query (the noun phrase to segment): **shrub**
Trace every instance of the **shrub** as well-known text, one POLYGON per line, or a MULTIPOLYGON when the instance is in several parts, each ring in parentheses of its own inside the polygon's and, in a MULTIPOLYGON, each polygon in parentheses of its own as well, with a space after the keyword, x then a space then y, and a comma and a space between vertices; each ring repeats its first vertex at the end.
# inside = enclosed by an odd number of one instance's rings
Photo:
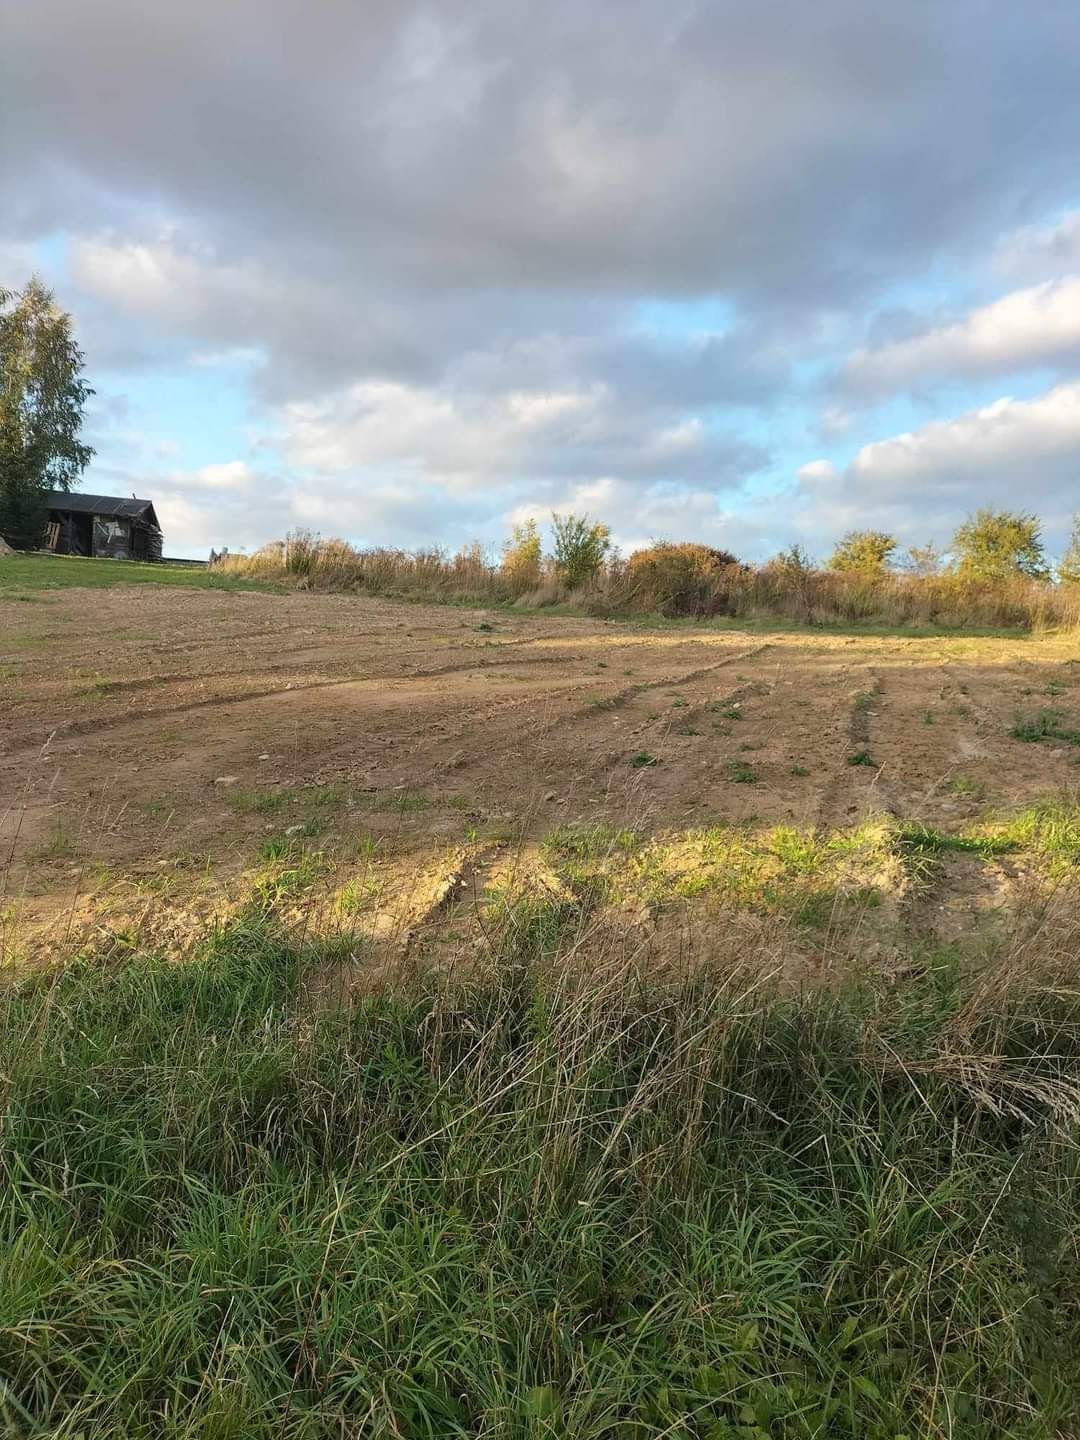
POLYGON ((1080 586, 1080 513, 1073 517, 1070 539, 1058 567, 1058 579, 1062 584, 1080 586))
POLYGON ((521 524, 513 526, 510 539, 504 546, 501 565, 502 575, 513 594, 519 595, 539 587, 542 577, 542 555, 541 542, 536 521, 529 518, 521 524))
POLYGON ((609 527, 602 523, 590 521, 589 517, 570 514, 563 516, 554 512, 552 519, 554 546, 554 564, 556 576, 572 590, 583 587, 599 575, 611 546, 609 527))
POLYGON ((658 542, 634 553, 626 561, 625 580, 630 596, 638 608, 670 616, 689 615, 699 616, 724 612, 727 608, 727 587, 723 584, 724 572, 739 564, 730 552, 693 542, 676 543, 658 542))

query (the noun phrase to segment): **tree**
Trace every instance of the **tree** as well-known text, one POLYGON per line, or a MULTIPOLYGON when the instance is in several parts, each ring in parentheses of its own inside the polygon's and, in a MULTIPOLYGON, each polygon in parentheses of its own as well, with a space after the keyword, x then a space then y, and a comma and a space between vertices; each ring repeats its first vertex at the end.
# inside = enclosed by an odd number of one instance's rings
POLYGON ((1058 566, 1058 579, 1063 584, 1080 585, 1080 512, 1073 517, 1072 530, 1069 542, 1058 566))
POLYGON ((913 545, 908 548, 900 564, 905 571, 916 578, 929 578, 940 575, 943 567, 943 557, 938 547, 932 542, 928 542, 924 545, 913 545))
POLYGON ((604 523, 590 521, 588 517, 569 514, 564 517, 555 512, 552 517, 555 571, 557 578, 571 589, 580 588, 598 574, 611 547, 609 528, 604 523))
POLYGON ((981 509, 957 529, 951 543, 957 575, 965 579, 984 581, 1005 580, 1022 576, 1037 579, 1049 579, 1039 521, 1035 516, 1015 512, 981 509))
POLYGON ((540 537, 536 520, 531 518, 512 527, 510 539, 504 545, 501 566, 503 574, 516 595, 538 588, 542 577, 542 553, 540 537))
POLYGON ((94 450, 79 440, 85 401, 93 392, 82 378, 83 353, 73 337, 70 316, 56 308, 52 293, 34 276, 19 294, 0 288, 0 532, 15 546, 28 547, 39 544, 47 515, 47 494, 52 489, 69 490, 88 463, 94 450))
POLYGON ((886 533, 871 530, 849 531, 839 543, 827 563, 827 568, 835 572, 854 573, 871 576, 883 573, 893 552, 897 546, 896 538, 886 533))
POLYGON ((794 542, 785 550, 781 550, 767 562, 765 569, 796 575, 809 574, 815 570, 815 561, 800 543, 794 542))

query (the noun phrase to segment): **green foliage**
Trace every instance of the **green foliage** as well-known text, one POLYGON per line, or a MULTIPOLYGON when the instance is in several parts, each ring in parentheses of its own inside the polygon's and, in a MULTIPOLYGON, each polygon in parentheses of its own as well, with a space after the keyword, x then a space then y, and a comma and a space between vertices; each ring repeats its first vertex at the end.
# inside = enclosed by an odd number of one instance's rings
POLYGON ((501 570, 515 596, 537 588, 541 582, 543 562, 541 542, 536 520, 530 519, 512 527, 511 536, 503 549, 501 570))
POLYGON ((587 516, 553 513, 552 521, 555 575, 571 590, 580 588, 598 577, 611 546, 610 531, 606 524, 591 521, 587 516))
POLYGON ((1080 512, 1073 517, 1070 537, 1058 566, 1058 579, 1063 584, 1080 586, 1080 512))
POLYGON ((1044 740, 1051 740, 1071 744, 1080 744, 1080 731, 1064 724, 1061 712, 1051 709, 1043 709, 1034 715, 1018 716, 1010 731, 1013 738, 1029 743, 1037 743, 1044 740))
POLYGON ((794 576, 810 574, 816 569, 813 559, 802 545, 796 542, 785 550, 781 550, 768 562, 767 569, 794 576))
POLYGON ((73 337, 70 317, 56 307, 52 293, 34 276, 19 294, 0 289, 0 532, 15 548, 32 548, 40 542, 47 517, 46 496, 51 489, 68 490, 75 483, 94 451, 79 440, 85 401, 93 392, 81 377, 83 354, 73 337))
POLYGON ((869 530, 854 530, 847 533, 838 544, 828 561, 827 569, 841 573, 856 573, 870 577, 883 574, 897 545, 896 538, 884 532, 869 530))
POLYGON ((957 574, 964 579, 982 581, 998 581, 1021 577, 1044 579, 1049 577, 1038 518, 1029 514, 981 509, 957 529, 951 542, 957 574))

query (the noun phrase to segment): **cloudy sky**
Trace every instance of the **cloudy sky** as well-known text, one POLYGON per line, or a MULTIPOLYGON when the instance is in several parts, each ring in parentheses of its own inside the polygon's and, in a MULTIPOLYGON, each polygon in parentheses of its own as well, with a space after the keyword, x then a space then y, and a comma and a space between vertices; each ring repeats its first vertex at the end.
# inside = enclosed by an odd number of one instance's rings
POLYGON ((499 542, 513 520, 571 507, 607 520, 624 547, 657 537, 706 539, 758 559, 797 539, 818 554, 852 525, 888 527, 907 543, 941 539, 980 503, 1037 510, 1055 550, 1080 499, 1080 9, 1074 0, 815 0, 431 0, 184 0, 0 0, 0 283, 14 288, 37 269, 74 315, 96 393, 87 427, 97 453, 83 487, 156 499, 172 554, 254 546, 298 526, 376 544, 499 542))

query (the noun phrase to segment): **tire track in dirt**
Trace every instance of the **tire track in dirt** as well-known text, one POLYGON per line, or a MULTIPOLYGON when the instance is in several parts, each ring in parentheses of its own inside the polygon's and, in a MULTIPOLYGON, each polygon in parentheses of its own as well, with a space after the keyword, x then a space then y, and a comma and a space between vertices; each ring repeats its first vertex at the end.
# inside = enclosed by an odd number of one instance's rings
MULTIPOLYGON (((643 771, 628 764, 637 725, 612 735, 609 746, 597 727, 618 725, 623 717, 615 713, 658 690, 689 687, 739 663, 747 664, 770 647, 766 643, 727 654, 720 660, 639 681, 560 714, 545 714, 533 726, 512 728, 508 736, 479 727, 486 743, 482 752, 451 756, 448 762, 429 764, 423 784, 437 784, 451 776, 472 786, 498 782, 499 772, 516 762, 523 776, 519 796, 526 812, 542 812, 541 799, 558 805, 561 813, 572 812, 576 803, 614 811, 637 823, 647 809, 658 809, 669 815, 672 808, 671 792, 682 791, 688 766, 682 763, 668 763, 663 780, 664 798, 650 797, 650 788, 643 771), (500 757, 493 765, 492 753, 500 757)), ((536 827, 548 828, 543 813, 536 813, 536 827)), ((700 795, 700 782, 695 784, 695 794, 700 795)), ((676 800, 675 809, 685 808, 676 800)))
POLYGON ((853 819, 877 811, 894 812, 895 803, 882 779, 884 768, 872 752, 875 725, 880 709, 887 703, 884 680, 880 670, 864 665, 859 673, 866 683, 849 696, 844 749, 832 765, 820 796, 816 824, 825 829, 851 824, 853 819))

